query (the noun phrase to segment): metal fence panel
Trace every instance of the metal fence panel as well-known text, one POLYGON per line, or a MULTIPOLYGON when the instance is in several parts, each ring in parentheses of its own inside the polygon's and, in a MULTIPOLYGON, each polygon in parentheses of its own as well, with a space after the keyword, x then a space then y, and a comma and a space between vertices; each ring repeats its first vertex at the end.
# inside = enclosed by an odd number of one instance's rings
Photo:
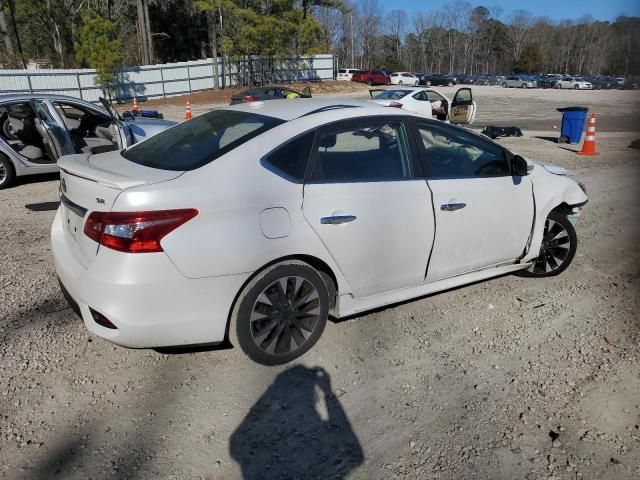
MULTIPOLYGON (((116 72, 113 95, 117 101, 129 101, 135 96, 142 98, 162 97, 187 93, 214 88, 212 59, 122 68, 116 72)), ((217 58, 220 86, 259 84, 271 82, 314 81, 334 79, 334 56, 327 54, 295 59, 274 60, 270 62, 264 62, 258 58, 249 57, 233 62, 228 60, 223 72, 223 60, 217 58)), ((98 84, 95 70, 87 69, 52 69, 50 70, 0 70, 0 94, 21 93, 27 92, 38 93, 55 93, 73 96, 96 102, 103 93, 98 84)))

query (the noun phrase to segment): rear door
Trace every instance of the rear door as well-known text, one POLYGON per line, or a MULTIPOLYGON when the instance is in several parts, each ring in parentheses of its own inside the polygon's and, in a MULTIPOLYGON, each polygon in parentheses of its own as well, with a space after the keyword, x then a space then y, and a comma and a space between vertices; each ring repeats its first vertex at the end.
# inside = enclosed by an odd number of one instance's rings
POLYGON ((430 192, 424 179, 416 174, 415 147, 410 137, 406 121, 396 116, 344 121, 325 127, 318 132, 312 156, 311 171, 304 188, 303 212, 306 220, 322 241, 349 283, 355 296, 361 298, 422 283, 433 236, 434 226, 430 192))
POLYGON ((45 147, 48 151, 49 155, 54 157, 55 161, 63 155, 75 154, 75 148, 71 139, 64 125, 59 125, 45 103, 41 100, 33 99, 29 102, 42 126, 43 132, 39 128, 39 132, 43 136, 43 140, 45 147))
POLYGON ((524 252, 532 227, 534 212, 532 186, 529 177, 512 177, 509 161, 505 151, 499 146, 459 127, 416 119, 415 125, 424 167, 432 194, 437 228, 426 280, 432 282, 502 263, 511 263, 524 252))

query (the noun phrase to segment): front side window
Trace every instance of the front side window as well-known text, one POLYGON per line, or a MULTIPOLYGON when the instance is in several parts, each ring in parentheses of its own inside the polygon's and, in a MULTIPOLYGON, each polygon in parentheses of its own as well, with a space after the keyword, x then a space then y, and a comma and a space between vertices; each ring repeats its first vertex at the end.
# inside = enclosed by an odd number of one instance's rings
POLYGON ((135 163, 153 168, 176 171, 194 170, 216 159, 253 138, 281 124, 283 120, 253 113, 228 110, 215 110, 177 125, 123 151, 122 156, 135 163))
POLYGON ((359 127, 347 127, 337 130, 325 130, 319 134, 315 155, 315 163, 310 181, 322 182, 383 181, 410 178, 410 162, 408 145, 405 128, 401 121, 391 121, 372 124, 363 124, 359 127))
POLYGON ((436 179, 449 178, 469 178, 506 176, 510 175, 509 165, 504 150, 499 146, 486 141, 472 133, 468 132, 461 128, 435 125, 431 123, 417 122, 417 128, 425 166, 425 170, 430 178, 436 179))

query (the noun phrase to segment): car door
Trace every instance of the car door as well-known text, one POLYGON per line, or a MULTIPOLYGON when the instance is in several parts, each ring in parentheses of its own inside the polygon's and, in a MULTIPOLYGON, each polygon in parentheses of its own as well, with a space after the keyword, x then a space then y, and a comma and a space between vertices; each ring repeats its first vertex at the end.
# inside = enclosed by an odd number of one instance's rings
POLYGON ((360 298, 423 283, 434 230, 433 213, 430 194, 425 180, 415 173, 417 168, 415 144, 410 137, 408 124, 400 116, 345 120, 319 129, 314 146, 309 174, 304 186, 303 213, 306 220, 324 244, 350 285, 354 296, 360 298))
POLYGON ((529 177, 512 177, 508 152, 498 145, 460 127, 415 119, 414 122, 425 173, 432 193, 436 224, 436 233, 426 277, 427 282, 435 281, 491 266, 515 261, 525 249, 533 224, 534 209, 532 187, 529 177))
POLYGON ((474 102, 471 88, 465 87, 457 90, 451 105, 449 119, 451 123, 458 124, 472 124, 475 119, 477 107, 476 103, 474 102))
POLYGON ((130 128, 123 120, 123 119, 110 101, 100 96, 99 100, 111 118, 112 122, 116 126, 118 134, 115 137, 118 144, 118 149, 123 149, 135 143, 135 140, 130 128))
POLYGON ((46 150, 52 160, 56 160, 62 156, 76 153, 74 145, 64 125, 59 125, 54 116, 43 101, 35 99, 30 99, 30 105, 36 113, 37 120, 36 127, 42 138, 46 150))
POLYGON ((426 116, 428 118, 432 118, 432 110, 431 103, 428 98, 426 93, 422 90, 418 91, 418 92, 408 95, 400 101, 403 105, 404 109, 416 112, 426 116))

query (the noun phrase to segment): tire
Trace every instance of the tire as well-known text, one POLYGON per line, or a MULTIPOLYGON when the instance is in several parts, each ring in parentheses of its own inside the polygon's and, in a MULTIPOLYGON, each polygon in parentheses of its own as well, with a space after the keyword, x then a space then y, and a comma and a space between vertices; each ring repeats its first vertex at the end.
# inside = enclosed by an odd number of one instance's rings
POLYGON ((251 360, 263 365, 278 365, 287 363, 301 356, 313 347, 323 333, 328 316, 329 304, 328 288, 321 274, 306 263, 299 261, 286 261, 274 265, 261 272, 244 288, 237 301, 231 317, 228 336, 231 343, 242 350, 251 360))
POLYGON ((384 86, 389 86, 391 84, 389 79, 386 79, 384 84, 386 85, 384 86))
POLYGON ((367 79, 366 83, 368 86, 372 86, 373 84, 372 80, 371 79, 367 79))
POLYGON ((528 88, 526 83, 523 83, 521 87, 521 88, 525 89, 528 88))
POLYGON ((432 84, 433 83, 429 80, 428 79, 425 83, 426 86, 431 86, 432 84))
POLYGON ((503 89, 504 88, 507 88, 508 86, 506 82, 502 84, 503 89))
POLYGON ((12 185, 14 181, 15 177, 15 173, 14 168, 11 162, 5 156, 0 154, 0 190, 4 189, 12 185))
POLYGON ((577 236, 573 225, 566 216, 557 211, 552 211, 546 219, 542 245, 539 256, 536 258, 528 269, 516 272, 516 275, 524 277, 546 277, 558 275, 564 271, 571 263, 575 255, 577 247, 577 236))
POLYGON ((398 85, 401 86, 403 85, 403 81, 401 80, 399 80, 398 85))
POLYGON ((575 85, 574 88, 574 90, 579 90, 579 86, 577 85, 575 85))
POLYGON ((449 87, 451 87, 455 84, 451 81, 449 81, 447 85, 449 87))

